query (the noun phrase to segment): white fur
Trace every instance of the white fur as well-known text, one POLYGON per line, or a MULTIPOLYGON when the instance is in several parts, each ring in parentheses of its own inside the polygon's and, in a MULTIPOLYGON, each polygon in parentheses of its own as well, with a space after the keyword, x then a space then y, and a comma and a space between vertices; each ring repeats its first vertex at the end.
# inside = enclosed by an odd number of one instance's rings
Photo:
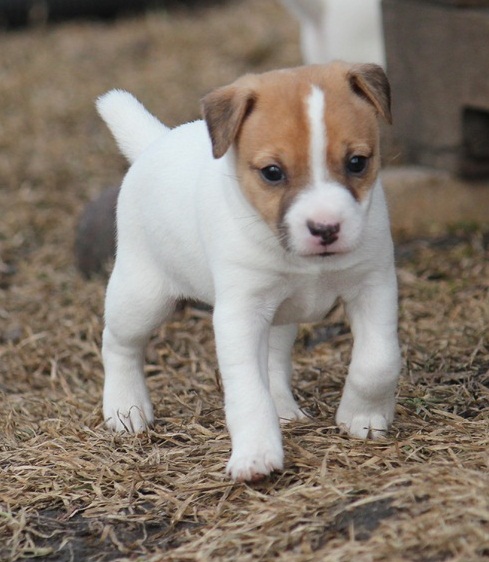
MULTIPOLYGON (((287 219, 294 230, 321 207, 327 213, 321 200, 328 189, 327 200, 339 207, 329 211, 345 225, 352 223, 352 243, 344 230, 344 253, 324 258, 307 256, 301 233, 294 234, 295 251, 287 252, 248 201, 237 183, 233 149, 217 160, 213 159, 210 140, 203 120, 180 126, 155 138, 158 127, 143 108, 121 93, 105 96, 102 113, 128 156, 140 155, 125 176, 117 209, 118 247, 115 266, 107 289, 103 355, 105 369, 104 414, 108 426, 116 430, 142 431, 153 421, 153 411, 143 373, 144 347, 152 331, 170 316, 179 297, 197 298, 214 306, 214 323, 218 360, 224 388, 226 419, 232 441, 232 454, 226 470, 236 480, 252 480, 283 467, 283 452, 279 419, 288 420, 304 417, 290 390, 292 346, 298 323, 321 320, 339 297, 345 301, 355 339, 351 365, 336 421, 351 434, 360 438, 382 436, 393 417, 395 388, 399 370, 396 286, 392 244, 382 186, 377 181, 367 205, 360 208, 346 190, 327 181, 327 169, 321 171, 323 178, 292 205, 287 219), (142 129, 135 135, 125 134, 132 128, 142 129), (143 147, 144 137, 150 146, 143 147)), ((311 115, 316 115, 321 104, 317 98, 310 103, 311 115)))
POLYGON ((383 37, 381 6, 380 0, 282 0, 283 3, 300 22, 301 30, 301 43, 303 58, 307 64, 325 63, 333 60, 340 59, 352 62, 371 62, 385 66, 385 57, 383 37))
POLYGON ((129 93, 121 90, 113 90, 97 99, 97 110, 109 127, 121 151, 132 164, 143 151, 154 141, 170 130, 147 111, 137 99, 129 93))
POLYGON ((324 126, 325 110, 326 103, 325 94, 320 88, 313 86, 307 102, 309 127, 311 132, 310 137, 310 168, 312 172, 312 181, 313 185, 322 183, 326 179, 325 175, 326 169, 324 165, 324 156, 327 151, 327 133, 324 126))

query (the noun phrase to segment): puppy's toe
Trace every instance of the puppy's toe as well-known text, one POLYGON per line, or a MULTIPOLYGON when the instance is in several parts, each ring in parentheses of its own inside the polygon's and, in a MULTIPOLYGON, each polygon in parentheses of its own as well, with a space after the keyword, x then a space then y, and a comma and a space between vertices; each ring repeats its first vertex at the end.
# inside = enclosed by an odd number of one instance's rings
POLYGON ((370 420, 370 430, 369 434, 372 439, 376 440, 385 439, 387 435, 389 424, 388 420, 382 415, 373 415, 370 420))

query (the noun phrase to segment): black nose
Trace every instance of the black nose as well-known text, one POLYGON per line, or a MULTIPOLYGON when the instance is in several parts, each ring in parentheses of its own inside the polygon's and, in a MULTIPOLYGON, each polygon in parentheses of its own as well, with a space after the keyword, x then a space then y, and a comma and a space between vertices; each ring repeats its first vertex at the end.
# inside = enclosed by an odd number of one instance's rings
POLYGON ((334 243, 338 238, 338 233, 340 230, 340 223, 333 224, 329 224, 317 223, 311 220, 307 220, 307 226, 309 230, 312 235, 321 238, 321 244, 325 246, 334 243))

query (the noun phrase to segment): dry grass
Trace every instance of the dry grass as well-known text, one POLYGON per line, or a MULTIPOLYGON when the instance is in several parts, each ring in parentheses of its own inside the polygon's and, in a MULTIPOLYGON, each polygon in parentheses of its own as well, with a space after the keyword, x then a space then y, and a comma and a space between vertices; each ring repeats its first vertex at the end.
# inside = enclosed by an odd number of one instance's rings
POLYGON ((310 422, 292 424, 285 429, 286 469, 257 486, 233 485, 222 475, 230 446, 224 423, 209 314, 190 308, 180 311, 173 322, 154 336, 147 354, 147 369, 157 416, 156 428, 143 436, 115 436, 103 429, 100 405, 102 373, 99 351, 104 280, 83 281, 73 266, 73 227, 84 203, 106 186, 118 183, 125 166, 93 108, 93 98, 111 87, 129 88, 170 125, 197 116, 199 97, 215 85, 224 83, 245 71, 298 63, 297 36, 294 24, 271 3, 253 0, 209 9, 198 15, 152 15, 108 25, 73 24, 0 36, 0 432, 0 559, 189 561, 194 560, 395 561, 399 560, 475 562, 489 557, 489 479, 488 475, 489 397, 489 354, 487 335, 489 320, 489 237, 481 230, 449 232, 443 239, 412 242, 399 247, 399 274, 401 286, 401 333, 405 362, 396 420, 388 441, 373 444, 339 435, 333 421, 352 343, 338 311, 326 323, 304 332, 295 353, 295 385, 300 403, 315 417, 310 422))

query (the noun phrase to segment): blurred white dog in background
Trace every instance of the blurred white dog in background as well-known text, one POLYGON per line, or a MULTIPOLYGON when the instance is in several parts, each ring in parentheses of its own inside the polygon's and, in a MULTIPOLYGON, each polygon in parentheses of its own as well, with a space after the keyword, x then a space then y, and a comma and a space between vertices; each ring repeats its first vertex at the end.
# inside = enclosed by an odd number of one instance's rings
POLYGON ((281 0, 287 9, 299 20, 301 27, 301 44, 303 60, 307 64, 327 63, 338 58, 350 62, 366 62, 377 63, 385 68, 385 60, 381 8, 381 0, 281 0))

